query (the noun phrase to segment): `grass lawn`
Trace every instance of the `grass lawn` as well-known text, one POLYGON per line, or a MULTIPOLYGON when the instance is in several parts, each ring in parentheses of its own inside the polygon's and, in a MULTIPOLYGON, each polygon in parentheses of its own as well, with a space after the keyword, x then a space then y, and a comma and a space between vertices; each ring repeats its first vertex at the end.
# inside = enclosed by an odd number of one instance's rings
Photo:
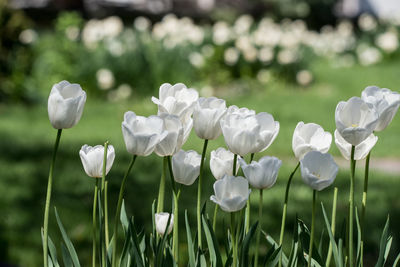
MULTIPOLYGON (((48 122, 46 99, 42 104, 31 107, 19 106, 0 106, 0 147, 3 152, 0 156, 0 168, 2 172, 0 182, 0 202, 4 215, 0 220, 0 245, 0 258, 24 266, 39 266, 42 258, 40 237, 49 163, 56 132, 48 122)), ((310 66, 315 75, 315 83, 307 89, 275 80, 263 88, 255 86, 253 90, 235 94, 230 93, 225 89, 217 90, 217 95, 224 96, 228 103, 270 113, 280 122, 280 132, 275 142, 264 154, 277 156, 283 160, 283 166, 276 186, 265 194, 264 216, 263 221, 264 229, 274 237, 278 238, 281 215, 281 205, 288 175, 296 164, 291 147, 291 141, 293 130, 299 121, 318 123, 333 134, 335 128, 334 111, 338 102, 360 94, 367 85, 375 85, 399 91, 398 65, 394 60, 366 68, 358 66, 344 69, 331 68, 326 61, 320 61, 310 66)), ((120 181, 131 157, 126 151, 122 138, 121 127, 124 111, 131 110, 140 115, 156 114, 156 106, 151 102, 150 97, 133 99, 122 103, 111 103, 101 102, 88 96, 83 116, 78 125, 63 132, 56 166, 53 203, 58 209, 63 221, 78 249, 83 265, 87 265, 91 251, 91 209, 94 180, 85 175, 78 154, 80 148, 83 144, 96 145, 108 140, 116 148, 116 159, 110 174, 110 201, 115 204, 120 181)), ((367 248, 372 258, 376 258, 380 232, 384 225, 387 213, 390 213, 392 230, 395 234, 394 247, 399 247, 400 203, 397 190, 399 185, 398 176, 371 171, 367 227, 368 231, 367 248)), ((148 229, 151 213, 151 204, 157 193, 161 159, 154 155, 147 158, 139 158, 131 175, 126 193, 127 213, 135 216, 135 221, 148 229)), ((373 151, 372 161, 375 157, 400 158, 400 119, 399 114, 385 131, 378 133, 379 140, 373 151)), ((297 213, 308 225, 310 221, 312 191, 303 184, 298 173, 290 192, 292 191, 288 222, 292 223, 297 213)), ((339 222, 347 211, 348 169, 342 169, 335 183, 339 188, 339 222)), ((184 209, 188 209, 192 223, 192 231, 195 227, 195 199, 196 189, 194 185, 182 192, 182 219, 184 209)), ((201 153, 202 141, 193 134, 183 149, 194 149, 201 153)), ((333 187, 319 194, 329 213, 333 187)), ((363 172, 361 165, 357 172, 357 192, 356 199, 360 204, 363 172)), ((211 195, 213 178, 207 173, 204 200, 211 195)), ((50 234, 55 241, 59 233, 52 213, 50 234)), ((210 142, 208 153, 224 143, 223 138, 210 142)), ((340 158, 338 150, 332 143, 331 153, 340 158)), ((254 194, 251 201, 257 204, 257 198, 254 194)), ((210 215, 214 206, 209 201, 210 215)), ((181 242, 185 241, 185 235, 181 234, 181 242)), ((257 214, 255 204, 252 213, 257 214)), ((169 194, 165 202, 169 204, 169 194)), ((221 215, 221 225, 225 215, 221 215)), ((293 228, 288 224, 288 232, 293 228)))

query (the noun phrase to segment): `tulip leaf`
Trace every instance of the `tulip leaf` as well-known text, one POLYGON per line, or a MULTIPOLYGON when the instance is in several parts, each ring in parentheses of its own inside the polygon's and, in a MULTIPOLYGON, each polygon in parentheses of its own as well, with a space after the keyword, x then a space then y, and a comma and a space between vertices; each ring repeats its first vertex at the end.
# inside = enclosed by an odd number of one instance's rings
POLYGON ((221 267, 222 267, 222 259, 219 250, 219 246, 215 235, 209 220, 206 220, 203 215, 202 218, 203 226, 208 246, 210 254, 210 258, 211 264, 212 266, 221 267))
POLYGON ((258 222, 256 222, 256 223, 252 225, 248 232, 245 236, 243 242, 241 246, 240 255, 241 256, 240 265, 238 265, 242 267, 249 266, 249 251, 251 239, 253 238, 257 228, 258 224, 258 222))
POLYGON ((56 208, 55 207, 55 212, 57 223, 59 227, 61 233, 67 250, 68 251, 69 259, 73 262, 73 266, 78 267, 80 267, 80 265, 78 257, 74 247, 65 230, 60 219, 56 208))
POLYGON ((363 267, 361 266, 362 258, 362 254, 361 241, 362 243, 361 237, 362 239, 361 228, 358 214, 358 210, 356 206, 355 208, 355 215, 357 230, 357 248, 356 246, 357 255, 356 266, 358 266, 363 267))
POLYGON ((192 239, 190 226, 189 224, 187 210, 185 210, 185 222, 186 226, 187 242, 188 249, 189 263, 189 267, 195 267, 195 260, 194 245, 192 239))
MULTIPOLYGON (((278 264, 280 256, 281 251, 281 247, 276 246, 278 245, 273 245, 267 253, 264 259, 264 261, 263 266, 272 267, 276 266, 278 264)), ((288 266, 285 264, 283 264, 283 266, 288 266)))
MULTIPOLYGON (((269 235, 265 235, 268 242, 274 247, 274 246, 276 247, 280 247, 276 241, 269 235)), ((286 255, 283 251, 284 250, 280 250, 282 254, 282 262, 283 266, 287 266, 288 262, 288 259, 286 255)))
POLYGON ((59 264, 57 260, 57 253, 56 248, 53 242, 50 237, 49 235, 48 237, 48 246, 51 258, 51 263, 52 263, 54 267, 59 267, 59 264))
POLYGON ((400 253, 399 253, 396 258, 393 264, 393 267, 397 267, 399 262, 400 262, 400 253))
POLYGON ((125 202, 123 198, 122 202, 120 216, 120 220, 123 227, 123 229, 126 235, 127 230, 128 232, 129 220, 127 216, 125 206, 125 202))
POLYGON ((389 227, 389 217, 388 215, 382 234, 380 244, 379 255, 378 260, 375 266, 376 267, 383 267, 387 259, 388 253, 389 253, 392 241, 392 237, 388 235, 390 234, 388 233, 389 227))
MULTIPOLYGON (((298 239, 300 228, 298 224, 295 224, 294 227, 293 232, 293 236, 292 245, 289 257, 287 266, 289 267, 293 267, 296 266, 298 249, 298 239)), ((296 216, 296 222, 297 220, 297 214, 296 216)))
MULTIPOLYGON (((302 220, 298 219, 298 222, 300 226, 300 230, 301 230, 299 235, 300 239, 303 249, 308 255, 309 250, 310 240, 310 231, 302 220)), ((316 248, 314 243, 313 245, 312 243, 313 249, 312 259, 315 259, 318 264, 324 264, 321 262, 323 262, 321 257, 318 252, 317 247, 316 248)))
POLYGON ((74 267, 74 265, 70 255, 69 252, 64 244, 61 244, 61 248, 62 256, 64 264, 65 267, 74 267))

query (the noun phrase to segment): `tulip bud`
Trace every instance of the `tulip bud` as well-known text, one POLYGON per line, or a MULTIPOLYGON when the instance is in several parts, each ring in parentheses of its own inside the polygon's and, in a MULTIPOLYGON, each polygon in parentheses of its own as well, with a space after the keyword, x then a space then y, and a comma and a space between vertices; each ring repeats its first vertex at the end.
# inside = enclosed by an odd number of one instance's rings
MULTIPOLYGON (((224 148, 221 147, 216 150, 211 151, 210 168, 212 173, 216 180, 218 180, 222 178, 225 174, 228 175, 233 175, 233 166, 234 154, 228 150, 224 148)), ((236 174, 239 169, 238 159, 237 161, 236 168, 236 174)))
MULTIPOLYGON (((378 140, 378 137, 373 134, 372 134, 355 147, 354 159, 357 160, 361 160, 365 158, 367 156, 378 140)), ((335 143, 342 155, 345 159, 350 160, 351 155, 351 151, 352 145, 345 140, 343 138, 336 129, 334 133, 335 139, 335 143)))
POLYGON ((318 151, 309 151, 303 158, 300 162, 301 173, 303 181, 310 186, 314 190, 320 191, 332 184, 335 179, 338 172, 338 167, 333 158, 330 154, 326 153, 325 154, 318 151))
POLYGON ((209 140, 213 140, 217 138, 221 133, 220 119, 225 115, 226 111, 226 104, 224 100, 213 97, 207 98, 201 97, 196 103, 193 115, 194 125, 194 129, 196 133, 200 138, 209 140))
MULTIPOLYGON (((94 147, 86 145, 83 145, 79 153, 84 169, 87 175, 91 177, 97 178, 101 178, 103 170, 104 150, 104 146, 98 145, 94 147)), ((115 153, 113 145, 108 145, 107 151, 106 174, 107 175, 111 168, 113 164, 115 157, 115 153)))
POLYGON ((335 120, 337 129, 341 136, 349 143, 356 146, 366 139, 374 130, 378 123, 379 114, 377 113, 375 109, 372 105, 365 102, 359 97, 351 97, 347 102, 343 101, 339 102, 336 108, 335 115, 335 120))
POLYGON ((79 84, 72 84, 67 81, 61 81, 60 83, 54 84, 51 90, 48 100, 48 113, 49 119, 52 125, 56 129, 66 129, 72 127, 78 123, 82 115, 84 106, 86 99, 86 95, 85 91, 81 88, 79 84))
POLYGON ((192 185, 200 173, 201 155, 196 152, 192 150, 185 152, 184 150, 180 150, 180 151, 172 156, 172 169, 175 181, 181 184, 188 185, 186 186, 192 185))
POLYGON ((309 123, 305 124, 301 120, 297 125, 293 133, 292 146, 293 151, 297 159, 301 160, 308 152, 313 150, 318 151, 325 153, 329 150, 332 140, 332 135, 328 132, 324 131, 322 127, 317 124, 313 123, 309 123))
POLYGON ((272 187, 275 184, 282 161, 275 157, 264 156, 258 161, 253 161, 248 165, 241 157, 239 161, 244 174, 246 178, 249 182, 252 187, 259 189, 263 189, 272 187))
POLYGON ((174 215, 166 212, 162 212, 160 213, 156 213, 155 216, 155 224, 157 233, 163 236, 167 230, 167 234, 170 234, 171 230, 172 232, 174 221, 174 215), (169 225, 168 223, 169 219, 170 220, 169 225), (168 229, 167 228, 168 225, 168 229))
POLYGON ((393 119, 399 107, 400 103, 400 94, 396 92, 392 92, 392 91, 386 88, 381 89, 375 86, 366 87, 362 93, 362 98, 365 102, 373 105, 379 115, 378 123, 374 131, 380 131, 384 130, 393 119))
POLYGON ((248 181, 244 178, 239 176, 240 177, 225 175, 222 179, 218 180, 214 183, 214 195, 210 196, 211 201, 219 205, 221 209, 227 212, 234 212, 242 209, 246 204, 248 198, 251 191, 249 187, 248 181))

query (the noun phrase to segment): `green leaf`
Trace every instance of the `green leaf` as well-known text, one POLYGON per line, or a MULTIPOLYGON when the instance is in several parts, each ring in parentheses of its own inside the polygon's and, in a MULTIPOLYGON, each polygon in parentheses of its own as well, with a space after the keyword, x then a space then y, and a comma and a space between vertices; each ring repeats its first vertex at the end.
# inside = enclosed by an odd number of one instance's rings
MULTIPOLYGON (((263 232, 266 237, 267 241, 274 247, 274 246, 278 248, 279 247, 280 247, 276 241, 269 235, 268 235, 263 232)), ((283 266, 287 266, 288 262, 288 259, 286 255, 283 251, 284 250, 280 250, 282 254, 282 262, 283 266)))
POLYGON ((249 266, 249 251, 251 239, 252 239, 256 231, 258 224, 258 222, 256 222, 256 223, 252 225, 248 232, 245 236, 243 242, 241 246, 240 254, 241 256, 240 265, 241 267, 245 267, 249 266))
POLYGON ((62 256, 64 264, 65 267, 74 267, 73 262, 69 253, 67 249, 64 244, 61 244, 61 248, 62 256))
POLYGON ((391 242, 392 238, 390 237, 389 236, 388 229, 389 231, 389 216, 388 216, 383 230, 380 243, 380 247, 378 260, 375 266, 376 267, 383 267, 385 263, 387 258, 388 250, 390 250, 391 242))
POLYGON ((209 250, 210 256, 211 265, 214 266, 218 267, 222 267, 222 259, 219 250, 219 246, 211 225, 209 221, 205 219, 203 214, 202 219, 202 221, 205 234, 209 250))
POLYGON ((195 260, 194 245, 192 239, 190 226, 189 224, 187 210, 185 210, 185 219, 187 238, 188 253, 189 259, 189 267, 195 267, 195 260))
MULTIPOLYGON (((300 228, 298 224, 295 224, 294 226, 293 233, 293 237, 291 249, 287 266, 289 267, 293 267, 296 266, 297 260, 296 256, 298 252, 298 245, 299 247, 298 241, 298 237, 300 230, 300 228)), ((296 221, 298 219, 296 214, 296 221)))
POLYGON ((124 198, 122 201, 120 217, 120 220, 124 230, 125 235, 126 234, 128 230, 129 224, 129 220, 127 216, 125 207, 124 198))
POLYGON ((48 246, 50 254, 49 256, 51 256, 51 261, 54 267, 59 267, 59 264, 57 260, 57 252, 54 244, 49 235, 48 237, 48 246))
MULTIPOLYGON (((263 266, 272 267, 276 266, 278 264, 281 251, 281 247, 276 247, 275 245, 271 247, 266 256, 264 260, 263 266)), ((286 266, 284 263, 283 266, 286 266)))
POLYGON ((400 262, 400 253, 399 253, 396 258, 394 262, 393 267, 397 267, 399 262, 400 262))
POLYGON ((78 257, 74 247, 65 230, 60 219, 56 207, 55 209, 55 213, 58 225, 64 241, 69 256, 72 262, 74 267, 80 267, 80 265, 78 257))
POLYGON ((358 210, 356 206, 355 209, 355 214, 357 230, 357 245, 356 249, 357 253, 356 256, 357 254, 356 266, 358 266, 362 267, 361 264, 361 258, 362 254, 361 247, 361 228, 358 214, 358 210))
MULTIPOLYGON (((303 250, 307 254, 309 253, 310 237, 310 231, 302 220, 298 219, 298 223, 300 226, 300 228, 301 230, 299 235, 303 250)), ((317 247, 316 249, 315 244, 312 244, 313 248, 313 252, 312 259, 315 259, 318 264, 322 265, 323 263, 322 259, 318 252, 317 247)))
POLYGON ((336 242, 332 233, 330 224, 327 216, 324 207, 323 203, 321 201, 321 205, 326 228, 329 236, 332 247, 332 250, 336 266, 339 267, 343 267, 343 263, 341 259, 341 257, 339 257, 339 252, 341 252, 341 250, 340 249, 338 253, 338 248, 336 242))

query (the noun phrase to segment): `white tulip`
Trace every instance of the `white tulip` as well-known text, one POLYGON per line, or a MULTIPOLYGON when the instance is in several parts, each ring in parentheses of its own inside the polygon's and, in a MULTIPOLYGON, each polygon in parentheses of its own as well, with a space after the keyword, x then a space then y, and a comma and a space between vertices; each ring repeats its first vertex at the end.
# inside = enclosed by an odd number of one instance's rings
POLYGON ((225 100, 220 99, 213 97, 206 98, 200 97, 195 106, 193 114, 194 125, 194 129, 198 137, 209 140, 213 140, 217 138, 221 133, 220 119, 224 116, 227 110, 225 100))
POLYGON ((133 111, 129 111, 124 114, 124 120, 122 123, 122 131, 127 150, 130 154, 141 156, 147 156, 151 154, 154 150, 156 145, 162 140, 166 137, 167 133, 164 129, 164 121, 160 117, 156 116, 151 116, 147 118, 142 116, 137 116, 133 111))
MULTIPOLYGON (((104 146, 98 145, 93 147, 85 144, 79 152, 80 157, 85 171, 88 176, 97 178, 101 178, 103 170, 104 150, 104 146)), ((115 157, 115 151, 113 145, 108 145, 107 151, 106 174, 107 175, 111 168, 113 164, 115 157)))
POLYGON ((166 212, 162 212, 160 213, 156 213, 155 216, 155 220, 156 230, 159 235, 163 236, 167 230, 167 235, 170 234, 173 228, 174 220, 174 215, 166 212), (170 221, 169 224, 168 223, 168 221, 170 221), (168 229, 167 228, 168 225, 168 229))
POLYGON ((221 119, 221 128, 226 143, 230 151, 241 156, 243 156, 249 153, 255 153, 263 151, 269 147, 276 137, 279 131, 279 122, 275 121, 272 115, 262 112, 255 115, 247 114, 245 115, 234 112, 232 113, 228 113, 225 117, 221 119))
POLYGON ((333 158, 330 154, 326 153, 325 154, 318 151, 309 151, 300 162, 301 173, 303 181, 307 184, 313 189, 319 191, 324 189, 333 183, 335 179, 338 172, 338 167, 333 158))
POLYGON ((375 108, 379 115, 379 119, 375 131, 380 131, 384 130, 393 119, 399 107, 400 103, 400 94, 396 92, 392 92, 392 91, 386 88, 381 88, 374 86, 366 87, 362 93, 362 99, 366 102, 372 104, 375 108))
POLYGON ((193 104, 197 101, 198 97, 198 93, 195 89, 187 88, 184 84, 180 83, 173 85, 165 83, 160 86, 159 91, 159 99, 153 96, 152 99, 153 103, 158 104, 158 114, 166 113, 171 114, 178 116, 181 120, 185 120, 188 117, 190 117, 193 111, 193 104))
POLYGON ((379 116, 378 114, 372 105, 365 102, 359 97, 351 97, 347 102, 343 101, 339 102, 336 108, 335 115, 336 128, 340 134, 346 141, 355 146, 359 144, 363 141, 373 132, 377 125, 379 116))
MULTIPOLYGON (((211 151, 210 166, 211 171, 216 180, 222 179, 221 178, 225 175, 233 175, 233 166, 234 154, 228 150, 224 148, 221 147, 216 150, 211 151)), ((236 174, 239 169, 239 162, 237 159, 236 166, 236 174)))
POLYGON ((77 124, 82 116, 84 105, 86 101, 86 94, 79 84, 72 84, 67 81, 62 81, 53 85, 48 100, 48 113, 49 119, 52 125, 56 129, 65 129, 70 128, 77 124))
POLYGON ((256 114, 255 110, 252 110, 245 107, 240 108, 235 105, 233 105, 228 107, 227 112, 229 114, 236 114, 244 116, 249 115, 254 115, 256 114))
MULTIPOLYGON (((365 158, 374 146, 378 140, 378 137, 373 134, 372 134, 368 137, 362 142, 356 146, 355 147, 354 159, 357 160, 361 160, 365 158)), ((351 155, 351 151, 352 145, 345 140, 343 138, 337 130, 336 129, 334 133, 335 141, 336 145, 344 158, 348 160, 350 160, 351 155)))
POLYGON ((159 116, 163 121, 163 130, 167 133, 165 137, 156 145, 155 149, 155 153, 160 156, 170 156, 174 154, 179 151, 184 143, 185 139, 185 130, 183 126, 179 117, 165 113, 164 113, 159 116))
POLYGON ((187 185, 188 186, 193 184, 200 173, 201 155, 195 151, 191 150, 187 151, 181 150, 172 156, 172 169, 175 181, 181 184, 187 185))
POLYGON ((331 145, 332 140, 332 136, 329 132, 325 131, 320 125, 313 123, 309 123, 305 124, 301 120, 297 125, 294 131, 292 141, 292 148, 295 155, 297 159, 301 160, 307 152, 312 151, 319 151, 323 153, 327 153, 331 145))
POLYGON ((221 209, 227 212, 234 212, 239 210, 243 208, 246 204, 248 198, 251 191, 249 187, 248 181, 244 178, 239 176, 238 177, 227 175, 225 175, 222 179, 218 180, 214 183, 214 195, 211 196, 210 199, 221 207, 221 209))
POLYGON ((272 187, 275 183, 277 179, 278 173, 282 163, 282 161, 275 157, 264 156, 258 161, 253 161, 248 165, 241 157, 239 161, 245 177, 249 182, 252 187, 259 189, 263 189, 272 187))

